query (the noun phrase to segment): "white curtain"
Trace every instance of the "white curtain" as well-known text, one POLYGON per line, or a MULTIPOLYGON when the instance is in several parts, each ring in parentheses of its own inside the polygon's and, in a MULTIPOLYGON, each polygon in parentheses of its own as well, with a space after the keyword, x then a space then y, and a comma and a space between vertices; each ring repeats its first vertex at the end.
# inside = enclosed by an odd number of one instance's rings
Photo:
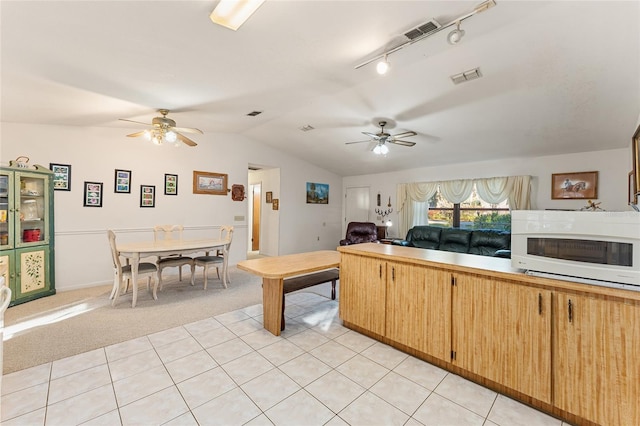
POLYGON ((404 237, 409 229, 414 226, 416 219, 420 222, 424 222, 424 218, 428 213, 428 204, 425 203, 436 193, 438 186, 438 182, 423 182, 421 183, 415 183, 399 184, 397 188, 397 201, 399 222, 398 227, 399 236, 404 237), (426 207, 422 213, 422 218, 416 214, 416 209, 415 202, 422 203, 426 207))
POLYGON ((475 181, 477 193, 480 199, 491 204, 498 204, 506 200, 512 191, 513 181, 507 177, 495 177, 493 178, 476 179, 475 181))
POLYGON ((440 190, 445 199, 453 203, 461 203, 467 199, 471 194, 473 190, 473 180, 469 179, 459 180, 446 181, 440 182, 440 190))

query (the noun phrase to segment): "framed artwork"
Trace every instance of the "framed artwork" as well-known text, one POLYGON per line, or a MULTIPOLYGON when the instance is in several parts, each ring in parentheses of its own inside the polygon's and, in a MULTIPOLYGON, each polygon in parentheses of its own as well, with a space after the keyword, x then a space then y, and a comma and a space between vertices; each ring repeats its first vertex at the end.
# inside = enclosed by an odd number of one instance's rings
POLYGON ((130 170, 123 170, 115 169, 114 193, 131 193, 131 176, 132 174, 130 170))
POLYGON ((178 195, 178 175, 172 174, 165 174, 164 177, 164 194, 167 195, 178 195))
POLYGON ((273 199, 272 202, 272 209, 275 210, 279 210, 279 199, 273 199))
POLYGON ((103 187, 103 182, 90 182, 84 181, 84 200, 83 207, 102 207, 103 187))
POLYGON ((147 207, 151 208, 155 207, 155 185, 140 185, 140 207, 147 207))
POLYGON ((49 168, 54 172, 53 181, 53 189, 58 190, 71 191, 71 165, 62 164, 50 163, 49 168))
POLYGON ((552 174, 551 193, 553 199, 597 199, 597 189, 598 171, 591 171, 589 172, 582 172, 562 173, 552 174))
POLYGON ((266 203, 272 203, 273 197, 273 195, 271 191, 267 191, 269 192, 266 192, 266 203))
POLYGON ((630 171, 628 175, 628 203, 629 205, 633 204, 637 204, 636 195, 638 191, 636 189, 635 182, 635 178, 634 171, 630 171))
POLYGON ((633 204, 637 204, 640 202, 639 198, 640 190, 640 125, 636 131, 632 139, 632 159, 634 178, 635 189, 634 200, 633 204))
POLYGON ((233 202, 234 201, 242 201, 246 198, 244 186, 240 184, 233 184, 232 186, 231 193, 233 202))
POLYGON ((225 195, 229 192, 228 187, 228 175, 201 171, 193 171, 193 194, 225 195))
POLYGON ((306 184, 306 203, 317 204, 328 204, 329 200, 329 184, 314 183, 308 182, 306 184))

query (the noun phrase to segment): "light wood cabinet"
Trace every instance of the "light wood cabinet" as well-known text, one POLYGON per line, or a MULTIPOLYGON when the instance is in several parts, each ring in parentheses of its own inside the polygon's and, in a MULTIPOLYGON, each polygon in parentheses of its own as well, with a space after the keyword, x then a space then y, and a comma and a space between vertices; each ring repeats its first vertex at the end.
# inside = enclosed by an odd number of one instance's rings
POLYGON ((458 273, 453 276, 454 282, 452 300, 452 337, 453 364, 471 372, 547 403, 551 403, 551 291, 539 289, 504 280, 494 279, 479 275, 458 273))
POLYGON ((386 335, 389 339, 445 361, 449 361, 451 342, 450 324, 451 314, 451 273, 433 268, 393 262, 387 264, 386 335))
POLYGON ((554 308, 555 316, 553 346, 554 384, 554 404, 561 409, 602 425, 640 425, 640 327, 640 302, 574 294, 559 291, 555 293, 554 308))
POLYGON ((385 329, 386 307, 386 276, 387 272, 386 261, 379 259, 348 254, 341 254, 340 286, 340 296, 339 313, 343 320, 365 329, 380 336, 384 335, 385 329))

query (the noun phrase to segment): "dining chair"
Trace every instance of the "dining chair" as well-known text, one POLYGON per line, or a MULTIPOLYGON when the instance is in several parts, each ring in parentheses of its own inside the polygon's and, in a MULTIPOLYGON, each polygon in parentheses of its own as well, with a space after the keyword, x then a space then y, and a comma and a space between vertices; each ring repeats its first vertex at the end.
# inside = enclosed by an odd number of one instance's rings
POLYGON ((215 254, 211 255, 207 251, 204 256, 199 256, 194 258, 195 266, 201 266, 205 269, 203 270, 204 280, 204 284, 203 288, 206 289, 207 285, 208 271, 210 266, 215 266, 219 280, 220 278, 220 274, 218 268, 222 265, 222 280, 224 288, 227 288, 227 282, 230 282, 228 270, 228 262, 229 250, 231 245, 234 228, 233 226, 222 226, 220 229, 220 240, 225 241, 225 242, 221 249, 216 250, 215 254))
MULTIPOLYGON (((193 276, 195 267, 193 258, 188 256, 178 255, 169 255, 165 257, 159 256, 157 262, 159 287, 161 291, 163 290, 162 269, 170 267, 177 267, 179 272, 179 281, 182 281, 182 266, 189 265, 191 269, 191 283, 193 286, 193 276)), ((154 240, 157 241, 162 239, 167 240, 176 239, 182 239, 182 235, 184 227, 181 225, 156 225, 154 228, 154 240)))
MULTIPOLYGON (((116 245, 116 235, 112 230, 108 230, 108 236, 114 269, 114 281, 112 291, 109 298, 112 299, 112 306, 115 306, 118 297, 123 286, 125 293, 132 276, 131 265, 122 265, 116 245)), ((153 298, 157 301, 157 282, 156 277, 158 270, 155 264, 148 262, 140 262, 138 268, 138 278, 147 277, 147 290, 151 292, 151 281, 153 278, 153 298)))

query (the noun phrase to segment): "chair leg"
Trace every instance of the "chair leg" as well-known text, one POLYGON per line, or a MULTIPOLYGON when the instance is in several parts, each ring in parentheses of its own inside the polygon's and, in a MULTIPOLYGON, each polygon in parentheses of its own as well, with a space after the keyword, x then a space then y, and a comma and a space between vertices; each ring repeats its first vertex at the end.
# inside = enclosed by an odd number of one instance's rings
POLYGON ((120 289, 122 285, 122 281, 120 276, 116 276, 114 279, 114 286, 112 290, 113 298, 111 305, 115 306, 116 303, 120 292, 120 289))
POLYGON ((182 279, 182 265, 180 265, 179 267, 178 265, 179 275, 179 280, 181 283, 182 279))
POLYGON ((195 274, 195 263, 191 263, 190 265, 191 269, 191 274, 190 285, 193 286, 194 286, 195 274))
POLYGON ((153 278, 153 292, 152 292, 154 300, 157 300, 157 293, 158 283, 154 277, 150 275, 147 279, 148 279, 148 287, 150 283, 153 278))
POLYGON ((207 286, 207 282, 208 268, 208 264, 207 266, 205 263, 203 272, 204 278, 204 284, 203 289, 206 290, 207 286))
POLYGON ((159 267, 157 271, 157 277, 158 283, 160 290, 161 292, 163 288, 162 275, 162 268, 159 267))

